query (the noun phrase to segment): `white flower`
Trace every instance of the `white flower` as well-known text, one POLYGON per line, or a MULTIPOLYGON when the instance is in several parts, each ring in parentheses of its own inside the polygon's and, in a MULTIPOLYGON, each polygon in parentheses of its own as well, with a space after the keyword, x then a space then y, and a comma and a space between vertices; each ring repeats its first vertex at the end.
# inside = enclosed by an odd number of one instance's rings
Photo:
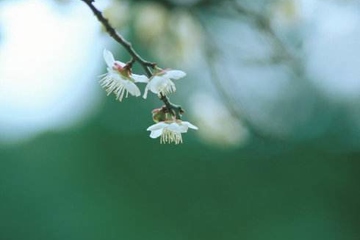
POLYGON ((169 143, 173 142, 176 144, 182 143, 182 133, 186 133, 190 127, 191 128, 197 130, 198 128, 189 122, 185 121, 177 120, 175 121, 163 121, 155 124, 146 129, 148 130, 146 131, 151 131, 150 137, 152 138, 156 138, 160 137, 160 143, 169 143))
POLYGON ((147 85, 144 93, 143 98, 147 98, 147 93, 149 90, 154 93, 158 95, 162 94, 166 95, 169 93, 175 92, 176 90, 175 84, 170 80, 172 79, 177 80, 186 76, 186 73, 180 70, 170 70, 164 69, 166 70, 161 70, 157 73, 155 73, 153 77, 150 78, 150 80, 147 85))
POLYGON ((148 83, 148 78, 143 75, 132 74, 130 70, 127 68, 125 63, 115 60, 112 53, 105 49, 103 52, 103 56, 105 61, 107 65, 107 73, 103 75, 100 81, 101 86, 105 89, 108 94, 114 93, 117 100, 122 101, 124 94, 127 98, 129 93, 132 95, 137 97, 141 95, 139 88, 134 84, 137 82, 143 82, 148 83))

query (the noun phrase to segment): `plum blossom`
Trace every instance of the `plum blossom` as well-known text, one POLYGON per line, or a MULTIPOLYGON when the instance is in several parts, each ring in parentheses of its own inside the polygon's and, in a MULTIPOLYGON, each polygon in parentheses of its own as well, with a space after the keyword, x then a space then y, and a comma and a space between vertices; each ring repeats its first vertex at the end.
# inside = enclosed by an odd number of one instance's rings
POLYGON ((159 95, 162 94, 166 95, 168 94, 176 91, 176 88, 174 82, 170 79, 177 80, 186 76, 186 73, 180 70, 162 69, 159 68, 150 79, 145 89, 144 93, 143 98, 147 99, 147 94, 149 90, 155 94, 159 95))
POLYGON ((173 120, 171 121, 165 121, 159 122, 147 128, 147 131, 151 131, 150 136, 152 138, 156 138, 160 137, 160 143, 169 143, 173 142, 176 144, 182 143, 182 133, 186 133, 190 127, 191 128, 196 130, 199 128, 189 122, 185 121, 177 120, 173 120))
POLYGON ((108 94, 114 93, 117 100, 122 101, 123 97, 128 97, 129 94, 137 97, 141 95, 139 88, 136 85, 137 82, 146 83, 149 81, 147 77, 143 75, 132 74, 130 68, 125 63, 115 60, 112 53, 104 48, 103 57, 107 65, 107 73, 102 75, 100 82, 101 86, 105 89, 108 94))

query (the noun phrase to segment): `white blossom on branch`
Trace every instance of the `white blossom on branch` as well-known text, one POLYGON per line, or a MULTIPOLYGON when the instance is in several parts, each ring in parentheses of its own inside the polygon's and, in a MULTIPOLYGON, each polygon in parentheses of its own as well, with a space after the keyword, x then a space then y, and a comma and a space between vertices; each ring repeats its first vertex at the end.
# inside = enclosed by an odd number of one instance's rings
POLYGON ((170 79, 177 80, 186 76, 186 73, 180 70, 162 69, 157 69, 157 70, 150 79, 145 89, 144 93, 143 98, 147 99, 147 94, 149 90, 155 94, 159 96, 161 95, 159 94, 167 95, 170 93, 177 91, 174 82, 170 79))
POLYGON ((162 121, 150 126, 150 127, 146 130, 151 131, 150 136, 152 138, 156 138, 160 137, 160 143, 169 143, 173 142, 176 144, 182 143, 182 133, 186 133, 190 127, 191 128, 196 130, 199 128, 189 122, 185 121, 178 120, 174 120, 172 121, 162 121))
POLYGON ((116 61, 113 56, 111 52, 105 49, 103 52, 103 56, 105 61, 107 65, 107 73, 101 76, 102 77, 100 81, 101 86, 105 89, 108 94, 114 93, 117 100, 122 101, 123 97, 128 97, 128 94, 132 95, 137 97, 141 95, 139 88, 136 85, 137 82, 146 83, 148 82, 148 78, 144 75, 139 75, 131 73, 130 67, 124 63, 120 61, 116 61))

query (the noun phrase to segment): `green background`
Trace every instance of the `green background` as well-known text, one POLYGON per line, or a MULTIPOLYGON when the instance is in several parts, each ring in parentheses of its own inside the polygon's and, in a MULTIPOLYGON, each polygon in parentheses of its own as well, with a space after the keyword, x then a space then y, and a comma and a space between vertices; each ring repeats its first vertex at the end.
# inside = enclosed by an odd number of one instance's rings
POLYGON ((162 145, 148 137, 148 133, 137 127, 147 125, 148 118, 137 111, 138 118, 123 117, 123 112, 131 111, 135 104, 132 100, 119 104, 109 97, 101 112, 87 123, 71 131, 45 134, 32 141, 11 147, 2 147, 0 153, 0 238, 6 240, 35 239, 206 239, 358 239, 359 231, 359 152, 320 146, 316 142, 326 143, 326 139, 304 142, 279 142, 253 138, 247 146, 231 150, 221 150, 202 144, 192 131, 184 136, 186 143, 181 145, 162 145), (120 131, 125 125, 135 129, 127 134, 120 131))

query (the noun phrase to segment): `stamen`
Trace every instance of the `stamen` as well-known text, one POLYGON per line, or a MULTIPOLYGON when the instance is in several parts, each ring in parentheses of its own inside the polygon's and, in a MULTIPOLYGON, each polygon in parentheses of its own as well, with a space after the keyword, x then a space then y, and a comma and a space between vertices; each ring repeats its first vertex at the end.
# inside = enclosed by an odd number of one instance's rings
POLYGON ((182 137, 181 133, 174 132, 167 129, 164 129, 162 134, 160 138, 160 143, 169 143, 174 142, 176 144, 182 143, 182 137))

